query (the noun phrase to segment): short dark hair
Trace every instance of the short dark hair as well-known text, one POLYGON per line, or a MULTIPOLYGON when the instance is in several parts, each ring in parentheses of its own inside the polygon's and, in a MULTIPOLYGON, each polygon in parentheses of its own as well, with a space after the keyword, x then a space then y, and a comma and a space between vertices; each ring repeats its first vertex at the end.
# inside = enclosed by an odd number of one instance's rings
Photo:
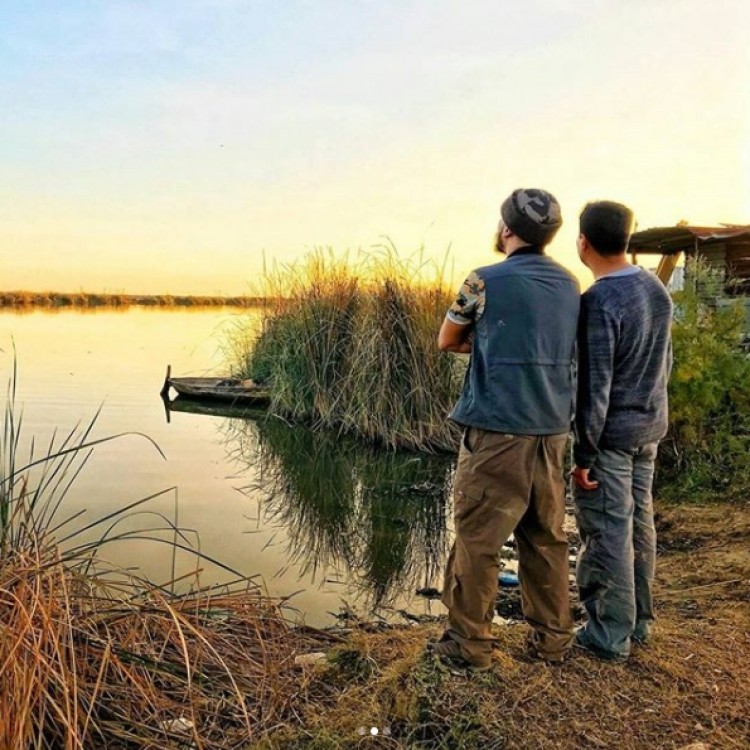
POLYGON ((622 204, 610 201, 598 201, 587 203, 580 215, 580 231, 597 252, 603 256, 611 256, 618 255, 626 251, 633 229, 634 217, 633 213, 629 208, 622 204))

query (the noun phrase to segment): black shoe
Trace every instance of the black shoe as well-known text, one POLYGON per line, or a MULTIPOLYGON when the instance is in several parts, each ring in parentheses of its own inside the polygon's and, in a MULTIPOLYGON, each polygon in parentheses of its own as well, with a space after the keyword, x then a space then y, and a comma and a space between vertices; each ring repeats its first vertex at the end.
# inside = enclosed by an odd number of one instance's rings
POLYGON ((644 646, 648 645, 651 639, 652 629, 651 621, 642 621, 636 624, 635 631, 631 637, 631 642, 639 646, 644 646))

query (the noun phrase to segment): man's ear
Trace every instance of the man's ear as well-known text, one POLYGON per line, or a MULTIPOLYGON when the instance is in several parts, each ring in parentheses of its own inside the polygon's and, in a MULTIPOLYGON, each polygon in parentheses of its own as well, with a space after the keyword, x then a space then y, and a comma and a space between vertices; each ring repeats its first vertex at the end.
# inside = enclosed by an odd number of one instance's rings
POLYGON ((580 233, 578 239, 578 246, 581 251, 587 251, 591 249, 591 245, 586 237, 583 233, 580 233))

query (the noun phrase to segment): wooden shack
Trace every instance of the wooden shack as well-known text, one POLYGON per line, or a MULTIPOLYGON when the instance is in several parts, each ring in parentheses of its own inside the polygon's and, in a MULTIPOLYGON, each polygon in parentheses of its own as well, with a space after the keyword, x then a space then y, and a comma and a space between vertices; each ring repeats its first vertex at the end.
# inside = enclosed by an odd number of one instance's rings
MULTIPOLYGON (((656 273, 667 286, 681 257, 699 257, 718 272, 698 283, 699 294, 713 306, 720 307, 741 300, 745 308, 744 336, 740 345, 750 353, 750 225, 722 225, 718 227, 701 227, 686 225, 679 225, 671 227, 654 228, 634 233, 631 238, 629 248, 634 263, 638 263, 639 255, 660 255, 656 273)), ((690 283, 690 277, 686 276, 683 283, 690 283)))
POLYGON ((679 225, 671 227, 652 228, 634 233, 631 238, 629 248, 635 263, 640 255, 661 255, 656 272, 666 285, 682 256, 698 256, 704 259, 708 265, 720 271, 719 277, 723 287, 719 293, 728 296, 742 296, 750 298, 750 225, 722 225, 718 227, 701 227, 686 225, 679 225))

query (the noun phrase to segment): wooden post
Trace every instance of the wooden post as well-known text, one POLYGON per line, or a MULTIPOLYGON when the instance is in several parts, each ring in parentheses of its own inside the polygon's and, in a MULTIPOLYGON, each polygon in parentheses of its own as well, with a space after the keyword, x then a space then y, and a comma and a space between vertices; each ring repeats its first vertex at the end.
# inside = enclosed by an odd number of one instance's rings
POLYGON ((162 396, 162 402, 165 409, 166 422, 169 424, 171 423, 171 418, 170 401, 167 396, 162 396))
POLYGON ((671 255, 662 255, 655 273, 665 286, 669 283, 669 281, 682 253, 679 251, 671 255))
POLYGON ((168 365, 167 368, 164 383, 160 392, 160 396, 164 399, 168 398, 169 389, 170 387, 171 369, 171 365, 168 365))

